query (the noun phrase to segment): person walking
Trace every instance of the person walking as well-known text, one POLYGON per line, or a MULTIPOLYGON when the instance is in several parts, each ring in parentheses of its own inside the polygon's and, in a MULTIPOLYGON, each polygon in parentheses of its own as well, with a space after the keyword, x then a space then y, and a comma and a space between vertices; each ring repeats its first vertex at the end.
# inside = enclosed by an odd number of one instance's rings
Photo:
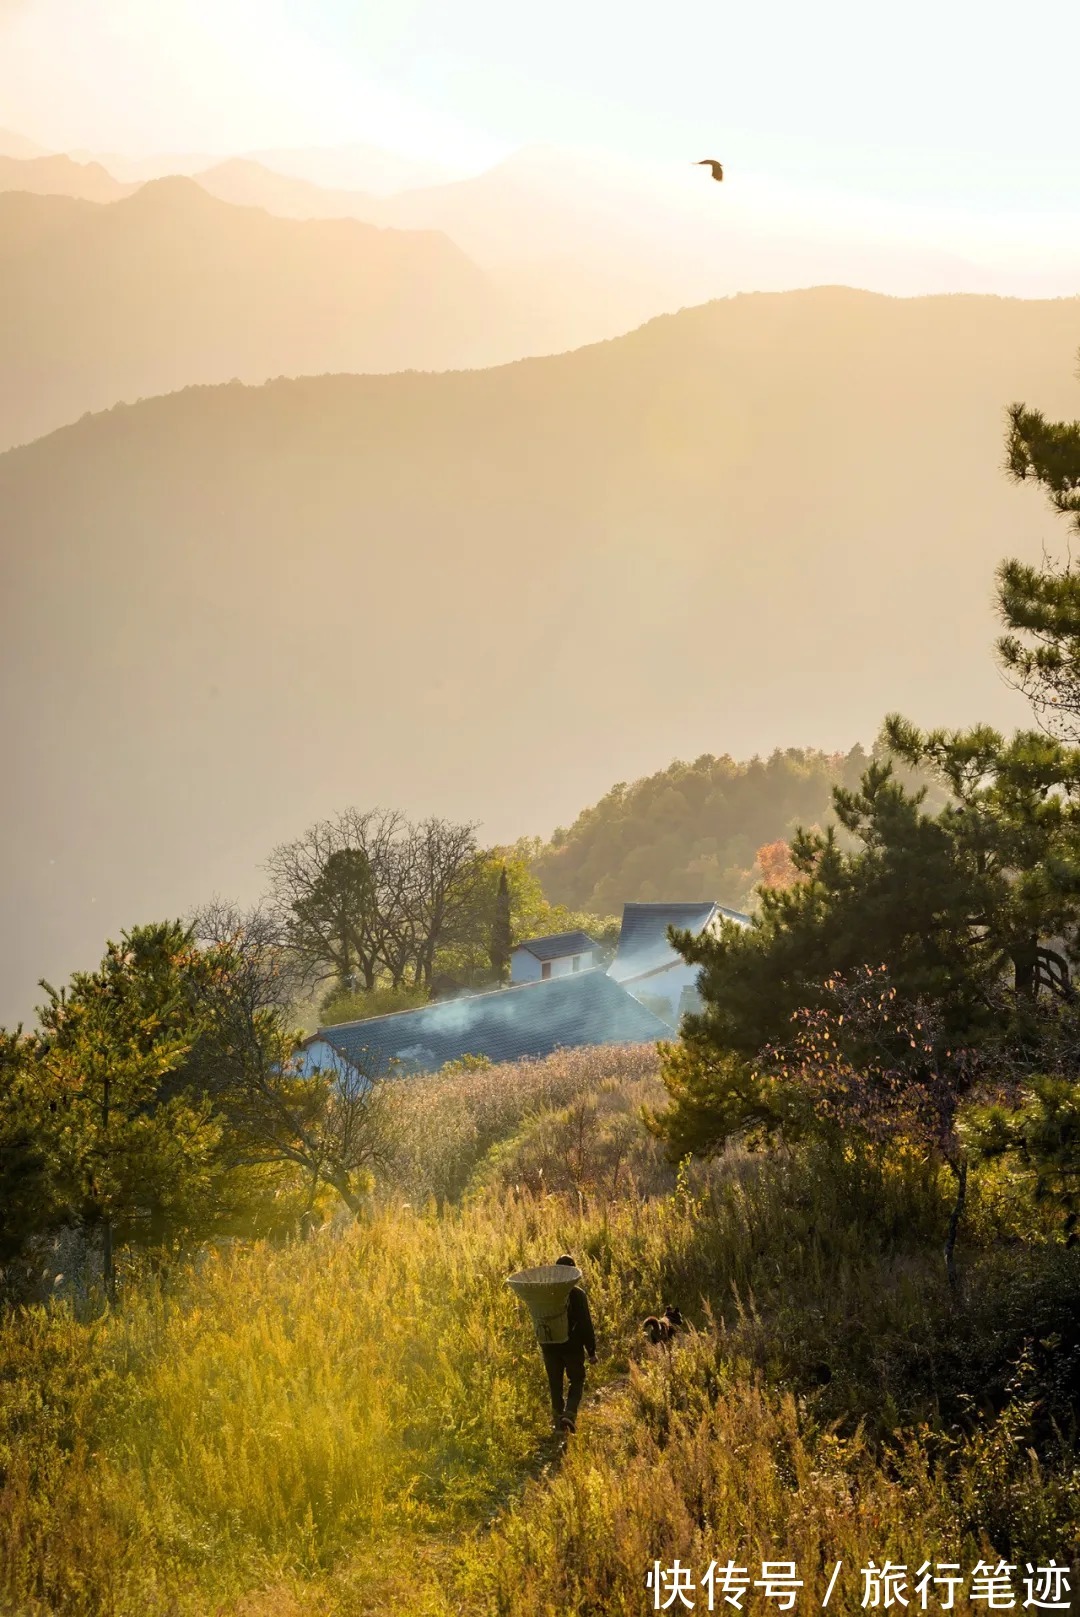
MULTIPOLYGON (((596 1364, 596 1345, 594 1329, 587 1296, 576 1282, 567 1297, 568 1336, 564 1343, 541 1343, 549 1385, 555 1428, 573 1434, 586 1380, 586 1357, 591 1364, 596 1364)), ((565 1253, 557 1259, 557 1265, 577 1268, 574 1259, 565 1253)))

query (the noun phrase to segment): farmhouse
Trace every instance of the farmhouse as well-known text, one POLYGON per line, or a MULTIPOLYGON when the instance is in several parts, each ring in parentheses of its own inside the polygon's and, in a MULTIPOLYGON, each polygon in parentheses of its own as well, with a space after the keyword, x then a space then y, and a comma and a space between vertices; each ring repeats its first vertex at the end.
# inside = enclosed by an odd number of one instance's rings
POLYGON ((615 956, 607 970, 610 977, 674 1027, 696 997, 697 968, 683 960, 667 937, 669 927, 695 934, 718 933, 725 920, 749 926, 749 917, 710 901, 694 903, 629 903, 624 906, 620 936, 615 956))
POLYGON ((577 930, 527 940, 517 945, 512 952, 510 978, 512 984, 547 979, 591 968, 597 961, 600 945, 583 931, 577 930))
POLYGON ((467 1055, 482 1055, 497 1063, 544 1057, 558 1049, 610 1044, 653 1042, 670 1038, 683 1012, 694 1003, 697 969, 679 957, 666 935, 669 927, 694 933, 717 932, 725 920, 749 926, 749 918, 710 901, 697 903, 626 903, 617 950, 606 972, 596 965, 601 945, 580 930, 525 941, 513 950, 511 987, 435 1001, 418 1009, 322 1028, 302 1045, 297 1070, 302 1073, 347 1066, 365 1076, 432 1071, 467 1055))
POLYGON ((298 1070, 302 1073, 336 1068, 342 1060, 361 1074, 376 1077, 392 1072, 431 1072, 466 1055, 483 1055, 496 1063, 548 1056, 558 1049, 610 1044, 654 1042, 671 1036, 671 1028, 601 970, 594 968, 387 1015, 321 1029, 302 1046, 298 1070))

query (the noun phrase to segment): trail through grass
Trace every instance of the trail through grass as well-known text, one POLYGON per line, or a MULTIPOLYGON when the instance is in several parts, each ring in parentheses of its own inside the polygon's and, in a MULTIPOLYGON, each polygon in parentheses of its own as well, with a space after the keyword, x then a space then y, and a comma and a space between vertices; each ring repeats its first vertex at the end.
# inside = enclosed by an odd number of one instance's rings
MULTIPOLYGON (((1012 1220, 1006 1241, 992 1193, 975 1194, 964 1299, 950 1300, 939 1256, 948 1190, 916 1160, 736 1155, 643 1193, 631 1180, 612 1193, 603 1150, 581 1159, 584 1179, 553 1194, 517 1187, 506 1148, 462 1206, 382 1204, 364 1222, 282 1247, 256 1245, 209 1253, 165 1286, 135 1286, 117 1314, 81 1322, 60 1306, 13 1315, 0 1326, 0 1610, 24 1617, 179 1617, 210 1612, 256 1617, 397 1613, 410 1617, 644 1613, 644 1573, 655 1557, 795 1559, 815 1576, 832 1560, 1073 1553, 1080 1516, 1080 1476, 1060 1404, 1052 1423, 1037 1343, 1066 1328, 1080 1301, 1080 1258, 1012 1220), (541 1356, 504 1277, 568 1249, 583 1266, 602 1345, 578 1433, 563 1453, 551 1445, 541 1356), (638 1322, 668 1299, 680 1303, 695 1327, 671 1352, 646 1346, 638 1322)), ((585 1091, 549 1094, 544 1126, 507 1100, 503 1120, 531 1173, 585 1091)))

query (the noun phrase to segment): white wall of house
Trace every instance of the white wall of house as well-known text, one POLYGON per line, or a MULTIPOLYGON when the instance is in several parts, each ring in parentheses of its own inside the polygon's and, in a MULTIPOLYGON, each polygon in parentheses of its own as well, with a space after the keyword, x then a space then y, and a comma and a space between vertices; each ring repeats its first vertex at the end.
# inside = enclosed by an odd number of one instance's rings
POLYGON ((525 949, 519 947, 512 950, 510 978, 511 983, 518 983, 539 980, 541 976, 541 962, 525 949))
POLYGON ((678 1020, 679 1006, 684 990, 696 986, 700 970, 698 966, 679 960, 669 966, 638 978, 623 982, 623 987, 632 995, 649 1008, 654 1008, 675 1026, 678 1020), (661 1000, 667 1004, 667 1010, 661 1013, 658 1006, 661 1000))
POLYGON ((549 968, 546 974, 549 978, 572 974, 575 970, 579 971, 590 969, 594 963, 595 951, 589 950, 575 956, 567 956, 542 963, 526 949, 519 947, 511 953, 511 984, 540 980, 545 976, 544 965, 549 968))
POLYGON ((325 1040, 314 1040, 297 1053, 293 1066, 298 1076, 310 1077, 317 1071, 336 1072, 341 1065, 342 1059, 339 1053, 325 1040))

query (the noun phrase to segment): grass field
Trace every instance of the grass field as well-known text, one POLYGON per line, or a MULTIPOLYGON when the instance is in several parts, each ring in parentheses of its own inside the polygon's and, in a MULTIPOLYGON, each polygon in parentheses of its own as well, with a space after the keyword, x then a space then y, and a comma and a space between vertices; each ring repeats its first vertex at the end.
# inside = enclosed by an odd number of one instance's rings
MULTIPOLYGON (((653 1608, 644 1580, 653 1562, 796 1560, 813 1610, 833 1564, 1076 1558, 1080 1477, 1070 1420, 1080 1261, 994 1180, 976 1181, 959 1297, 949 1296, 940 1255, 949 1188, 915 1158, 824 1154, 736 1154, 676 1175, 636 1120, 637 1106, 658 1094, 651 1053, 630 1049, 427 1080, 412 1091, 400 1180, 373 1199, 368 1217, 288 1245, 232 1245, 159 1282, 133 1281, 114 1315, 56 1304, 11 1315, 0 1327, 0 1607, 5 1613, 135 1617, 216 1613, 264 1617, 396 1612, 408 1617, 640 1614, 653 1608), (540 1356, 505 1275, 567 1249, 583 1267, 602 1346, 578 1433, 564 1454, 551 1440, 540 1356), (646 1345, 638 1322, 667 1299, 679 1302, 693 1327, 671 1350, 646 1345)), ((839 1584, 830 1611, 862 1611, 859 1585, 839 1584)))

